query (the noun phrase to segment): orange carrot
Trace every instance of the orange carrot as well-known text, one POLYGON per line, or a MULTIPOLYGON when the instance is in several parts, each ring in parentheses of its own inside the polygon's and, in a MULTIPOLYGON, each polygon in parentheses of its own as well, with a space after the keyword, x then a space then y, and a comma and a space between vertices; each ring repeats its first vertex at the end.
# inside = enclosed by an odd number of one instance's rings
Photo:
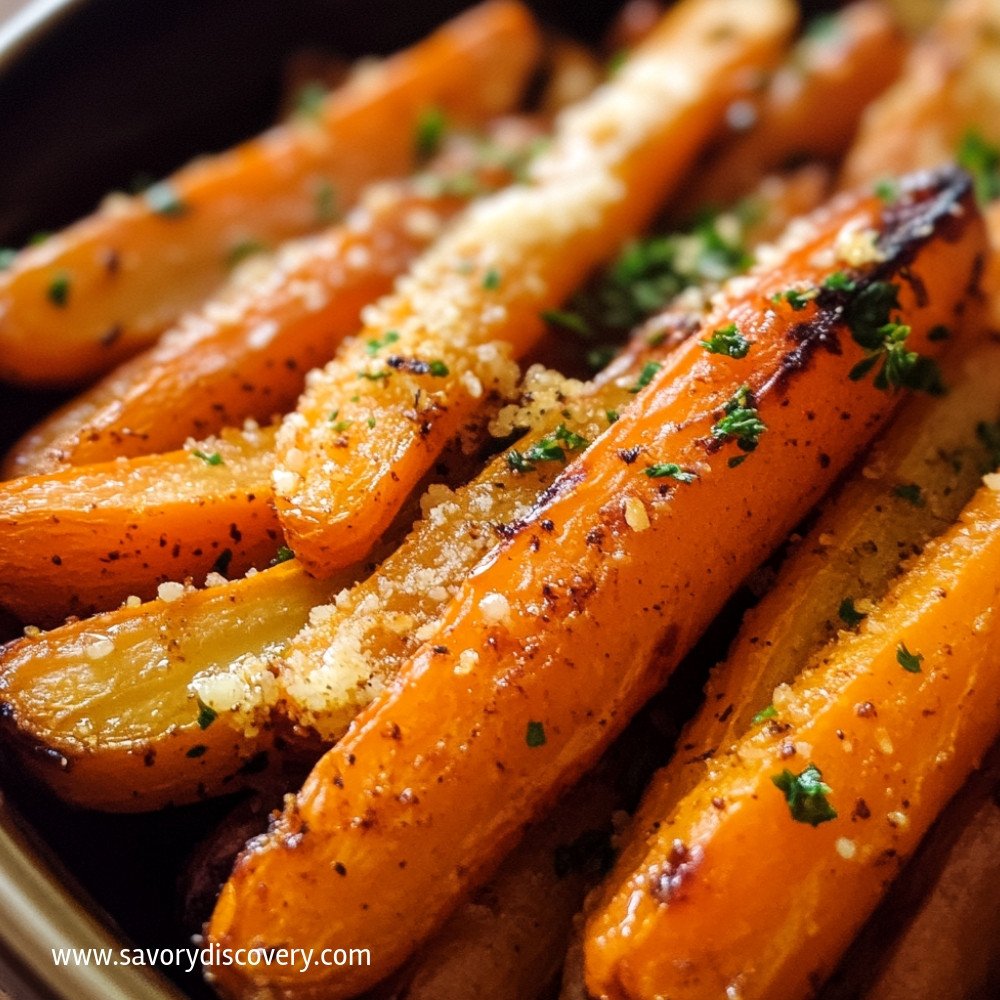
POLYGON ((275 489, 279 513, 292 546, 309 569, 319 576, 355 559, 377 538, 443 446, 475 411, 484 392, 496 384, 502 351, 521 357, 543 334, 541 311, 555 307, 628 237, 647 223, 721 117, 743 69, 769 65, 790 29, 793 13, 787 0, 767 0, 750 9, 738 0, 686 0, 670 10, 659 27, 609 83, 561 118, 552 146, 533 162, 532 180, 479 203, 417 263, 395 293, 364 313, 365 328, 310 385, 279 433, 275 489), (346 448, 329 429, 327 414, 335 408, 354 424, 346 448))
POLYGON ((986 242, 965 175, 948 173, 912 183, 900 202, 886 208, 874 197, 839 202, 814 220, 814 229, 770 271, 739 279, 716 304, 697 337, 637 379, 634 403, 553 483, 532 512, 466 579, 425 644, 333 750, 321 760, 273 830, 246 850, 220 897, 208 931, 212 942, 231 947, 274 944, 371 948, 373 966, 301 972, 235 966, 211 970, 224 994, 338 998, 353 996, 399 965, 469 889, 484 880, 528 821, 590 765, 685 653, 741 580, 799 519, 890 413, 899 394, 878 387, 877 366, 890 345, 869 358, 855 338, 872 345, 869 326, 898 293, 891 329, 908 335, 906 369, 928 373, 917 353, 937 350, 930 329, 953 318, 986 242))
POLYGON ((667 996, 681 1000, 701 1000, 735 991, 748 1000, 811 998, 927 829, 997 737, 1000 706, 1000 660, 994 655, 1000 631, 1000 476, 990 475, 955 527, 933 543, 856 635, 846 633, 791 685, 775 690, 775 719, 739 743, 646 839, 640 864, 619 866, 587 926, 587 985, 593 993, 614 1000, 667 996))
POLYGON ((273 506, 270 482, 274 435, 273 429, 229 433, 180 451, 123 462, 109 462, 0 484, 0 561, 8 570, 0 576, 0 604, 31 625, 54 625, 70 615, 84 616, 113 608, 132 595, 148 601, 161 583, 195 578, 199 584, 212 570, 224 576, 241 576, 251 567, 266 567, 284 541, 273 506))
POLYGON ((432 107, 470 124, 514 108, 539 51, 539 36, 527 9, 513 0, 492 0, 454 20, 411 49, 388 60, 373 73, 356 77, 324 100, 313 119, 298 118, 224 154, 196 161, 138 197, 115 196, 96 214, 21 254, 0 278, 0 377, 32 385, 74 384, 101 373, 144 345, 212 291, 224 278, 228 259, 249 241, 270 246, 328 224, 332 215, 350 205, 370 180, 408 174, 420 151, 413 135, 424 114, 432 107))
MULTIPOLYGON (((30 431, 10 452, 3 470, 11 477, 178 448, 188 436, 201 437, 252 418, 262 422, 293 407, 309 370, 328 361, 340 340, 356 329, 362 307, 390 289, 393 279, 421 249, 426 247, 475 192, 493 190, 510 180, 507 168, 469 163, 467 143, 456 137, 435 175, 406 183, 373 185, 343 225, 283 247, 274 260, 251 264, 242 281, 185 318, 153 347, 127 362, 30 431), (472 182, 461 189, 451 181, 472 182)), ((521 152, 529 139, 523 134, 517 138, 521 152)))

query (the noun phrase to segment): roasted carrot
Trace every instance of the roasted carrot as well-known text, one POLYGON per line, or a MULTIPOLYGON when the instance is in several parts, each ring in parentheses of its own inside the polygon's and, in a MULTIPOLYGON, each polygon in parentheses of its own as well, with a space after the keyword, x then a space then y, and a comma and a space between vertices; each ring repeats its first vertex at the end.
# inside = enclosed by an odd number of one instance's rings
POLYGON ((848 149, 865 108, 898 77, 908 44, 889 11, 878 0, 859 0, 840 11, 818 31, 808 34, 797 44, 759 98, 741 102, 730 111, 730 135, 720 138, 718 148, 709 153, 705 167, 677 198, 675 211, 690 213, 702 206, 726 204, 756 184, 766 174, 791 162, 811 159, 834 162, 848 149))
POLYGON ((658 776, 634 820, 636 831, 649 829, 698 783, 714 756, 723 754, 766 717, 774 688, 792 681, 813 655, 842 630, 855 628, 886 592, 907 561, 954 522, 979 485, 982 474, 1000 464, 996 440, 1000 407, 1000 390, 995 375, 1000 362, 1000 344, 986 340, 949 359, 943 370, 948 394, 934 399, 919 396, 906 403, 863 460, 864 465, 824 506, 809 533, 795 544, 762 602, 748 612, 726 658, 709 676, 703 707, 680 735, 677 755, 658 776))
POLYGON ((435 165, 435 172, 411 181, 372 185, 346 221, 322 234, 287 245, 272 259, 257 260, 239 275, 235 286, 186 317, 154 346, 126 362, 28 433, 10 452, 3 471, 10 477, 178 448, 187 437, 202 437, 251 418, 264 422, 293 408, 309 370, 329 360, 341 338, 356 330, 362 307, 388 290, 409 261, 436 238, 448 220, 476 194, 499 188, 512 177, 506 162, 525 152, 535 132, 526 122, 521 127, 499 126, 487 155, 467 137, 454 135, 435 165))
POLYGON ((359 556, 390 520, 443 445, 476 408, 484 390, 495 384, 497 362, 506 350, 520 357, 540 338, 544 327, 540 312, 554 307, 626 238, 644 226, 723 114, 727 101, 738 90, 741 69, 767 67, 790 30, 793 12, 786 0, 769 0, 750 9, 738 0, 686 0, 667 13, 661 25, 607 85, 561 118, 552 145, 532 163, 532 181, 480 202, 417 263, 395 293, 364 313, 365 328, 311 383, 279 434, 275 489, 279 513, 290 542, 311 572, 322 575, 359 556), (326 415, 335 408, 354 424, 346 448, 330 432, 326 415))
POLYGON ((204 590, 186 590, 179 585, 163 588, 163 597, 147 604, 129 606, 37 635, 37 631, 0 649, 0 699, 5 727, 25 766, 67 800, 89 808, 140 812, 224 793, 258 780, 264 770, 280 769, 288 741, 273 751, 274 731, 258 707, 274 696, 261 655, 276 649, 306 621, 311 608, 329 597, 328 585, 312 580, 292 560, 243 580, 204 590))
POLYGON ((1000 11, 991 0, 952 0, 927 36, 914 47, 897 82, 865 111, 859 133, 842 170, 842 183, 848 187, 877 180, 920 167, 932 167, 951 161, 959 154, 968 131, 974 130, 991 142, 1000 141, 1000 93, 995 86, 1000 67, 1000 11))
MULTIPOLYGON (((775 716, 762 730, 744 739, 646 840, 641 864, 618 867, 587 927, 587 986, 594 994, 610 998, 668 996, 679 999, 722 996, 728 988, 748 999, 780 997, 790 1000, 812 996, 920 838, 996 738, 1000 687, 1000 662, 994 654, 1000 631, 1000 491, 987 484, 964 511, 959 523, 931 545, 856 635, 845 635, 792 684, 775 691, 775 716)), ((1000 487, 1000 477, 987 476, 988 483, 1000 487)))
POLYGON ((874 374, 879 363, 866 323, 907 327, 908 366, 926 369, 916 353, 937 350, 929 330, 953 317, 986 243, 966 176, 952 172, 915 181, 895 205, 884 206, 872 196, 840 202, 823 213, 771 269, 737 281, 706 318, 702 332, 636 381, 634 399, 615 423, 561 474, 532 511, 467 577, 423 646, 338 745, 323 757, 275 827, 246 851, 223 889, 209 928, 210 940, 224 946, 284 944, 371 948, 374 966, 291 973, 238 966, 210 970, 223 993, 237 997, 265 988, 277 997, 353 996, 401 963, 467 891, 484 881, 527 821, 587 768, 663 680, 747 573, 782 538, 893 410, 898 373, 874 374), (867 306, 899 298, 889 325, 867 306), (901 278, 900 268, 914 279, 919 295, 901 278), (623 607, 635 610, 622 628, 623 607))
POLYGON ((200 583, 211 571, 224 576, 241 576, 251 567, 266 567, 284 541, 272 503, 273 429, 248 429, 197 443, 176 452, 125 461, 108 462, 41 476, 26 477, 0 484, 0 561, 9 569, 0 579, 0 604, 28 624, 50 626, 71 615, 84 616, 113 608, 132 595, 149 601, 163 582, 194 578, 200 583))
POLYGON ((452 21, 412 48, 384 62, 375 73, 355 78, 321 102, 310 119, 301 116, 229 152, 197 161, 136 197, 114 196, 98 213, 22 253, 0 277, 0 378, 36 385, 71 385, 103 372, 150 341, 220 284, 233 253, 251 241, 269 246, 324 226, 333 214, 350 205, 370 180, 408 174, 420 151, 413 135, 422 116, 432 107, 470 124, 513 109, 540 50, 538 33, 526 9, 512 0, 493 0, 452 21))

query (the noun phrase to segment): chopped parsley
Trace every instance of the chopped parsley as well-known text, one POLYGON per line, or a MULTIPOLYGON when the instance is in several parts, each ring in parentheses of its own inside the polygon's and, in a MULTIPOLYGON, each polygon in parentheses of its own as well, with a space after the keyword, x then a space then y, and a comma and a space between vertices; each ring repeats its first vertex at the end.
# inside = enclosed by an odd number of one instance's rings
POLYGON ((755 726, 759 725, 768 720, 777 716, 777 711, 773 703, 769 705, 757 712, 751 720, 751 725, 755 726))
POLYGON ((674 463, 657 463, 648 467, 644 470, 644 474, 651 478, 671 478, 683 483, 689 483, 694 481, 698 477, 693 473, 685 471, 678 465, 674 463))
POLYGON ((366 421, 367 425, 369 429, 376 427, 376 418, 373 416, 369 416, 366 421))
POLYGON ((539 721, 528 721, 526 729, 526 734, 525 738, 527 746, 531 748, 537 748, 546 744, 546 735, 543 723, 539 721))
POLYGON ((838 609, 838 616, 847 628, 856 628, 868 615, 857 610, 852 597, 845 597, 841 602, 838 609))
POLYGON ((771 301, 777 304, 784 302, 788 304, 794 311, 800 311, 804 309, 810 301, 814 299, 819 292, 815 288, 807 291, 802 291, 795 289, 788 289, 782 292, 779 292, 771 296, 771 301))
POLYGON ((198 744, 191 747, 186 753, 186 757, 191 758, 199 758, 207 752, 208 747, 202 744, 198 744))
POLYGON ((398 341, 400 337, 397 331, 393 330, 388 330, 382 338, 376 339, 369 339, 366 344, 366 350, 369 356, 375 356, 384 348, 398 341))
POLYGON ((293 550, 286 545, 280 545, 275 556, 270 562, 270 566, 275 566, 286 561, 293 559, 295 556, 293 550))
POLYGON ((873 189, 876 196, 882 201, 887 203, 891 203, 897 200, 900 192, 898 182, 893 178, 887 177, 881 179, 876 182, 873 189))
POLYGON ((709 339, 700 341, 701 345, 710 353, 724 355, 734 359, 741 359, 747 356, 750 349, 750 343, 739 330, 734 322, 715 330, 709 339))
POLYGON ((314 197, 315 212, 317 223, 322 225, 333 223, 339 216, 337 195, 336 190, 329 180, 323 178, 317 186, 314 197))
POLYGON ((384 382, 388 380, 392 373, 383 369, 375 372, 359 371, 357 374, 359 378, 374 382, 384 382))
POLYGON ((446 364, 441 359, 434 359, 428 362, 428 373, 435 377, 444 377, 448 375, 450 370, 446 364))
POLYGON ((164 181, 153 185, 146 189, 144 196, 151 210, 159 215, 170 218, 178 218, 188 213, 189 207, 181 198, 169 182, 164 181))
POLYGON ((850 292, 854 290, 856 286, 855 282, 841 271, 830 274, 823 282, 822 287, 829 290, 850 292))
POLYGON ((921 487, 915 483, 899 484, 894 487, 892 491, 893 496, 904 500, 915 507, 921 507, 925 506, 925 499, 921 487))
POLYGON ((977 131, 969 130, 964 135, 959 145, 956 156, 957 162, 973 176, 977 199, 982 205, 1000 197, 1000 148, 990 143, 977 131))
POLYGON ((196 449, 191 452, 192 456, 201 460, 210 466, 218 466, 224 464, 223 458, 219 452, 206 453, 200 450, 196 449))
POLYGON ((329 416, 328 420, 332 425, 333 432, 341 433, 349 428, 352 424, 352 420, 343 419, 339 419, 339 409, 335 409, 329 416))
POLYGON ((434 107, 424 111, 417 122, 414 134, 414 151, 419 162, 425 162, 434 156, 440 149, 446 133, 448 124, 445 113, 439 108, 434 107))
POLYGON ((295 96, 294 114, 302 119, 318 120, 321 114, 325 97, 329 91, 321 81, 311 80, 301 86, 295 96))
POLYGON ((822 823, 837 818, 837 813, 826 797, 833 790, 822 781, 822 772, 812 762, 797 776, 787 769, 772 777, 772 782, 784 795, 792 817, 795 821, 808 824, 815 827, 822 823))
MULTIPOLYGON (((724 416, 713 425, 711 432, 715 438, 725 440, 734 440, 739 449, 748 454, 757 448, 762 434, 767 430, 767 425, 761 420, 748 386, 744 385, 734 395, 724 408, 724 416)), ((747 456, 743 455, 730 460, 729 467, 735 467, 743 462, 747 456)))
POLYGON ((615 424, 619 419, 619 414, 617 410, 608 410, 604 413, 609 424, 615 424))
POLYGON ((49 301, 58 308, 64 308, 67 306, 71 289, 71 280, 69 275, 64 271, 59 271, 53 277, 47 289, 46 295, 49 301))
POLYGON ((198 697, 197 702, 198 710, 197 723, 200 729, 205 730, 218 718, 218 712, 206 704, 198 697))
POLYGON ((545 310, 540 314, 542 319, 551 326, 560 327, 584 337, 590 336, 592 332, 590 327, 582 316, 574 312, 566 310, 545 310))
POLYGON ((662 366, 659 362, 653 361, 648 361, 644 365, 635 383, 628 391, 632 394, 637 394, 644 388, 649 385, 657 373, 661 370, 662 366))
POLYGON ((495 268, 490 268, 485 272, 482 282, 482 287, 486 290, 496 290, 500 287, 501 281, 501 273, 495 268))
POLYGON ((509 469, 519 472, 532 471, 535 467, 534 463, 552 461, 567 461, 566 451, 577 451, 587 447, 590 441, 569 429, 561 423, 553 432, 540 439, 523 452, 513 449, 507 453, 506 458, 509 469))
POLYGON ((925 657, 920 653, 914 653, 909 651, 904 643, 900 642, 897 648, 896 657, 898 664, 906 671, 912 673, 918 673, 922 672, 921 664, 925 657))
POLYGON ((264 244, 252 238, 248 238, 233 245, 226 255, 226 265, 233 268, 243 261, 252 256, 265 252, 267 248, 264 244))
POLYGON ((853 366, 849 374, 851 381, 859 381, 880 365, 873 381, 875 387, 882 390, 905 388, 924 391, 936 395, 941 394, 944 389, 940 371, 935 361, 908 349, 906 344, 911 332, 911 327, 892 318, 892 311, 899 308, 898 287, 890 282, 875 281, 856 292, 844 306, 844 318, 854 340, 868 352, 866 357, 853 366))

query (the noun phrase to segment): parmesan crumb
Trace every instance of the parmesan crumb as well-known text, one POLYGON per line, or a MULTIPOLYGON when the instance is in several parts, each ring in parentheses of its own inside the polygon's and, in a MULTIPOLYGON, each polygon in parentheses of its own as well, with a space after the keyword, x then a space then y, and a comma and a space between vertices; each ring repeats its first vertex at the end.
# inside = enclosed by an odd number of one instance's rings
POLYGON ((851 839, 844 837, 839 837, 835 843, 835 848, 838 855, 845 860, 851 860, 855 855, 857 851, 856 843, 851 839))
POLYGON ((84 650, 88 658, 92 660, 97 660, 102 659, 114 652, 115 648, 114 642, 106 636, 98 635, 85 635, 86 643, 84 650))
POLYGON ((983 484, 989 489, 995 491, 1000 491, 1000 473, 990 473, 983 476, 983 484))
POLYGON ((454 670, 455 675, 466 675, 472 672, 478 664, 479 660, 479 653, 471 649, 466 649, 461 652, 454 670))
POLYGON ((890 825, 899 829, 904 829, 908 826, 909 822, 908 816, 903 811, 892 811, 887 814, 887 819, 890 825))
POLYGON ((124 606, 131 608, 136 608, 141 606, 142 602, 140 597, 136 595, 129 595, 124 602, 124 606))
POLYGON ((183 596, 185 589, 183 584, 175 581, 167 581, 159 585, 157 591, 157 595, 159 599, 165 602, 170 603, 179 599, 183 596))
POLYGON ((629 527, 633 530, 639 532, 646 530, 651 526, 646 508, 642 501, 634 496, 627 496, 623 503, 624 518, 629 527))
POLYGON ((487 622, 493 624, 500 623, 510 616, 510 606, 506 596, 492 591, 479 601, 479 608, 487 622))

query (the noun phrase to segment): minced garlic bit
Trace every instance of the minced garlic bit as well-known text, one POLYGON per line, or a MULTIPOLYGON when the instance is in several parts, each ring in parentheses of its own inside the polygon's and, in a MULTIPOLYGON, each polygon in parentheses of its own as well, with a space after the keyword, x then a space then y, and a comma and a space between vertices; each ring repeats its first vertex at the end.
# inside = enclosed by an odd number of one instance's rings
POLYGON ((109 637, 96 634, 85 634, 81 638, 85 640, 84 651, 87 657, 92 660, 100 660, 110 655, 115 649, 115 644, 109 637))
POLYGON ((899 829, 904 829, 908 826, 909 820, 907 815, 901 811, 892 811, 887 814, 887 819, 890 825, 899 829))
POLYGON ((479 660, 479 653, 472 649, 466 649, 461 652, 454 670, 455 675, 466 675, 472 672, 478 664, 479 660))
POLYGON ((129 595, 124 602, 124 606, 131 608, 136 608, 141 606, 142 602, 141 598, 136 595, 129 595))
POLYGON ((837 258, 852 267, 859 268, 869 264, 883 261, 885 257, 877 245, 878 233, 872 229, 859 229, 856 224, 848 224, 838 234, 835 241, 835 251, 837 258))
POLYGON ((40 627, 35 625, 28 625, 23 628, 23 635, 28 638, 34 638, 41 635, 42 631, 40 627))
POLYGON ((628 526, 633 530, 639 532, 646 530, 650 527, 649 517, 645 506, 641 500, 634 496, 627 496, 623 503, 624 518, 628 526))
POLYGON ((850 860, 855 857, 857 850, 857 846, 854 840, 844 837, 839 837, 835 843, 835 848, 838 855, 845 860, 850 860))
POLYGON ((185 588, 183 584, 175 581, 167 581, 159 585, 157 589, 157 595, 160 600, 170 603, 175 601, 181 598, 185 592, 185 588))
POLYGON ((510 616, 510 606, 506 597, 500 593, 492 592, 483 597, 478 604, 486 622, 493 624, 502 622, 510 616))

